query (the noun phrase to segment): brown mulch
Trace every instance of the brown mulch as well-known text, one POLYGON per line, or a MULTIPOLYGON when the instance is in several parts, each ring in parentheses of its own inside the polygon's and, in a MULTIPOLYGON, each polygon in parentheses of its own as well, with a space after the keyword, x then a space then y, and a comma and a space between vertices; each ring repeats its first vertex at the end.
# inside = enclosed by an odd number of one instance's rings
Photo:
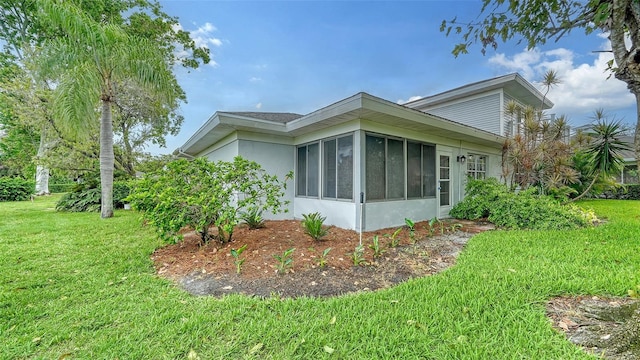
POLYGON ((214 241, 203 246, 199 244, 200 238, 193 232, 187 232, 182 242, 159 249, 152 255, 158 274, 175 281, 192 294, 218 296, 235 293, 264 297, 272 296, 289 297, 309 296, 314 297, 334 296, 357 291, 370 291, 388 287, 412 278, 434 274, 453 265, 458 254, 471 236, 482 231, 493 229, 493 225, 483 222, 455 221, 463 226, 452 231, 452 221, 443 221, 442 228, 437 224, 431 235, 428 222, 420 222, 415 225, 417 243, 412 246, 408 228, 404 227, 397 236, 400 240, 399 246, 389 249, 390 236, 399 228, 389 228, 362 234, 365 264, 355 266, 350 256, 360 242, 360 235, 355 231, 331 227, 327 236, 318 242, 305 234, 300 221, 284 220, 280 221, 267 221, 264 228, 251 230, 245 225, 237 226, 230 243, 224 244, 214 241), (275 255, 282 255, 285 250, 294 248, 292 267, 285 273, 278 273, 275 255), (246 244, 247 248, 240 257, 245 260, 241 268, 241 274, 237 274, 231 249, 236 249, 246 244), (368 247, 376 234, 385 253, 381 257, 373 259, 373 250, 368 247), (325 266, 318 265, 321 255, 326 248, 330 248, 325 266))

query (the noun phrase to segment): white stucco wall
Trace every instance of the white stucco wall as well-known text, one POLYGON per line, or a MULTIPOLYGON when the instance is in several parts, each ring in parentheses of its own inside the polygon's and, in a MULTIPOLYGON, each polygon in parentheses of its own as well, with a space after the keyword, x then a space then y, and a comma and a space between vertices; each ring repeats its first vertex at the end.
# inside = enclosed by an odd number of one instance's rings
POLYGON ((365 204, 364 209, 364 231, 369 231, 383 228, 401 226, 405 224, 404 218, 408 218, 416 222, 431 219, 437 216, 437 202, 435 198, 419 199, 391 201, 370 202, 365 204))
MULTIPOLYGON (((294 169, 294 152, 295 148, 291 145, 265 142, 253 140, 246 140, 242 139, 238 141, 239 143, 239 155, 246 159, 254 161, 261 165, 266 172, 272 175, 276 175, 282 181, 288 173, 294 169)), ((293 205, 295 184, 293 179, 288 179, 284 200, 290 202, 287 208, 289 212, 274 215, 266 212, 262 214, 264 218, 273 220, 293 218, 293 205)))
POLYGON ((297 219, 303 219, 302 215, 317 212, 326 217, 325 224, 353 230, 359 230, 359 221, 357 217, 356 205, 352 202, 344 201, 320 200, 320 199, 297 197, 295 199, 294 210, 295 208, 294 217, 297 219))

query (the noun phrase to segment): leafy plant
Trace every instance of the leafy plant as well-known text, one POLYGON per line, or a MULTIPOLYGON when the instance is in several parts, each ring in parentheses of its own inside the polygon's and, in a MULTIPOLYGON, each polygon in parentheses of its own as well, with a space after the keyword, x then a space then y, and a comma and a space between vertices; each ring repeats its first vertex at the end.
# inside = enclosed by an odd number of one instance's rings
POLYGON ((291 248, 284 251, 282 255, 272 255, 277 261, 276 268, 279 274, 283 274, 287 272, 293 267, 293 259, 292 255, 296 248, 291 248))
POLYGON ((364 257, 364 248, 362 244, 361 244, 357 246, 356 247, 353 253, 349 254, 349 256, 355 266, 365 265, 366 261, 364 257))
POLYGON ((435 231, 437 225, 440 229, 440 234, 444 234, 444 226, 443 222, 436 217, 434 217, 429 221, 430 231, 433 234, 435 231))
POLYGON ((34 186, 33 182, 28 181, 21 178, 15 177, 0 177, 0 201, 20 201, 29 200, 31 196, 34 192, 34 186))
POLYGON ((448 231, 455 233, 457 230, 462 228, 463 226, 462 224, 458 223, 453 223, 449 225, 448 231))
POLYGON ((593 211, 585 210, 571 204, 563 205, 551 197, 537 194, 535 188, 530 188, 516 193, 509 190, 506 185, 500 183, 495 178, 484 180, 477 180, 469 179, 467 186, 467 195, 464 200, 455 205, 450 212, 452 217, 473 220, 481 218, 486 218, 497 226, 513 229, 538 229, 542 230, 561 229, 570 229, 587 226, 594 223, 597 219, 593 211))
POLYGON ((188 161, 183 159, 170 162, 160 170, 148 173, 137 183, 128 199, 131 203, 132 207, 141 211, 145 220, 156 228, 160 236, 165 240, 178 241, 182 239, 179 230, 188 225, 200 234, 201 242, 206 243, 215 237, 208 231, 211 226, 218 230, 215 238, 224 244, 232 240, 233 231, 239 220, 241 210, 255 208, 266 209, 275 214, 281 211, 288 202, 282 200, 286 186, 286 182, 278 180, 276 176, 268 175, 257 163, 238 156, 231 162, 222 161, 211 162, 204 158, 188 161))
POLYGON ((415 230, 415 223, 413 220, 406 218, 404 219, 405 223, 409 230, 409 233, 411 244, 415 244, 416 243, 415 230))
POLYGON ((262 216, 262 210, 258 208, 252 208, 251 210, 241 213, 240 217, 242 221, 246 223, 249 229, 257 229, 265 227, 265 222, 262 216))
POLYGON ((240 274, 241 270, 241 266, 242 266, 246 259, 240 259, 241 254, 246 250, 247 246, 246 244, 241 247, 237 249, 231 249, 231 255, 235 258, 234 263, 236 266, 236 270, 237 274, 240 274))
POLYGON ((332 248, 330 247, 324 250, 320 256, 317 261, 317 265, 322 268, 326 266, 327 264, 327 257, 332 248))
POLYGON ((390 243, 389 241, 388 247, 393 248, 397 247, 399 244, 400 239, 398 236, 399 234, 402 230, 402 228, 399 228, 395 230, 393 234, 390 235, 388 234, 383 235, 390 238, 390 243))
POLYGON ((327 235, 328 230, 323 224, 327 217, 323 217, 319 212, 314 212, 316 213, 304 214, 303 215, 302 225, 305 230, 305 233, 310 236, 316 241, 327 235))
POLYGON ((640 299, 640 284, 638 285, 637 285, 633 288, 628 290, 628 294, 631 298, 640 299))
POLYGON ((373 259, 378 258, 382 256, 386 251, 386 250, 382 248, 379 242, 379 238, 378 235, 375 235, 372 240, 372 242, 369 246, 369 248, 373 250, 373 259))

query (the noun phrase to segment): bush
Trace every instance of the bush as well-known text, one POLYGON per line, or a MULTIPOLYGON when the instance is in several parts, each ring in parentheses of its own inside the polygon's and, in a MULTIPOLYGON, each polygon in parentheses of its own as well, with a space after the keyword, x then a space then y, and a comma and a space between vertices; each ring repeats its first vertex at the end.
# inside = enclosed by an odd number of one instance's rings
POLYGON ((603 193, 603 196, 608 199, 631 200, 640 200, 640 184, 632 184, 628 185, 622 185, 613 190, 610 190, 603 193))
POLYGON ((583 227, 591 224, 597 220, 592 212, 585 211, 574 205, 562 205, 556 200, 550 197, 535 194, 535 189, 530 189, 517 193, 509 191, 506 185, 502 185, 495 178, 486 180, 469 180, 467 187, 467 196, 463 201, 455 205, 449 214, 454 217, 475 220, 482 218, 486 218, 497 226, 513 229, 567 229, 583 227))
POLYGON ((55 193, 66 193, 72 191, 76 185, 75 183, 59 183, 55 184, 49 184, 49 189, 50 193, 54 194, 55 193))
MULTIPOLYGON (((101 205, 101 188, 93 181, 74 185, 71 191, 62 196, 56 205, 56 211, 79 212, 95 212, 100 211, 101 205)), ((125 181, 115 181, 113 187, 113 200, 115 208, 124 208, 124 199, 130 194, 130 184, 125 181)))
POLYGON ((0 202, 5 201, 22 201, 30 199, 34 192, 34 183, 21 178, 15 177, 0 177, 0 202))
POLYGON ((210 227, 215 226, 218 231, 216 238, 223 243, 231 241, 234 228, 239 223, 240 212, 258 208, 278 213, 286 203, 281 200, 287 185, 279 180, 275 176, 269 175, 256 163, 237 156, 233 162, 211 162, 203 158, 188 161, 183 159, 170 162, 163 169, 148 173, 133 186, 132 192, 128 199, 131 203, 132 207, 143 212, 144 219, 156 228, 163 239, 175 242, 181 240, 180 229, 188 225, 201 235, 201 243, 206 243, 214 237, 208 232, 210 227))

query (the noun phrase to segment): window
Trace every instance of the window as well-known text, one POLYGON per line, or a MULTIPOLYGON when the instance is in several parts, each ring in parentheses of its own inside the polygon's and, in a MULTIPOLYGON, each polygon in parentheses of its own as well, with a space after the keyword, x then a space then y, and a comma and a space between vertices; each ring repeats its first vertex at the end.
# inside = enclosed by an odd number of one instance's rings
POLYGON ((319 177, 319 143, 313 143, 306 145, 297 147, 297 190, 296 194, 300 196, 318 197, 319 177))
POLYGON ((323 151, 323 198, 344 199, 353 199, 353 136, 350 135, 322 141, 323 151))
POLYGON ((435 146, 420 143, 374 135, 366 135, 366 162, 365 166, 366 188, 366 200, 375 200, 435 197, 436 187, 436 179, 435 146))
POLYGON ((486 173, 487 157, 482 155, 472 154, 467 155, 467 175, 474 179, 486 179, 486 173))

